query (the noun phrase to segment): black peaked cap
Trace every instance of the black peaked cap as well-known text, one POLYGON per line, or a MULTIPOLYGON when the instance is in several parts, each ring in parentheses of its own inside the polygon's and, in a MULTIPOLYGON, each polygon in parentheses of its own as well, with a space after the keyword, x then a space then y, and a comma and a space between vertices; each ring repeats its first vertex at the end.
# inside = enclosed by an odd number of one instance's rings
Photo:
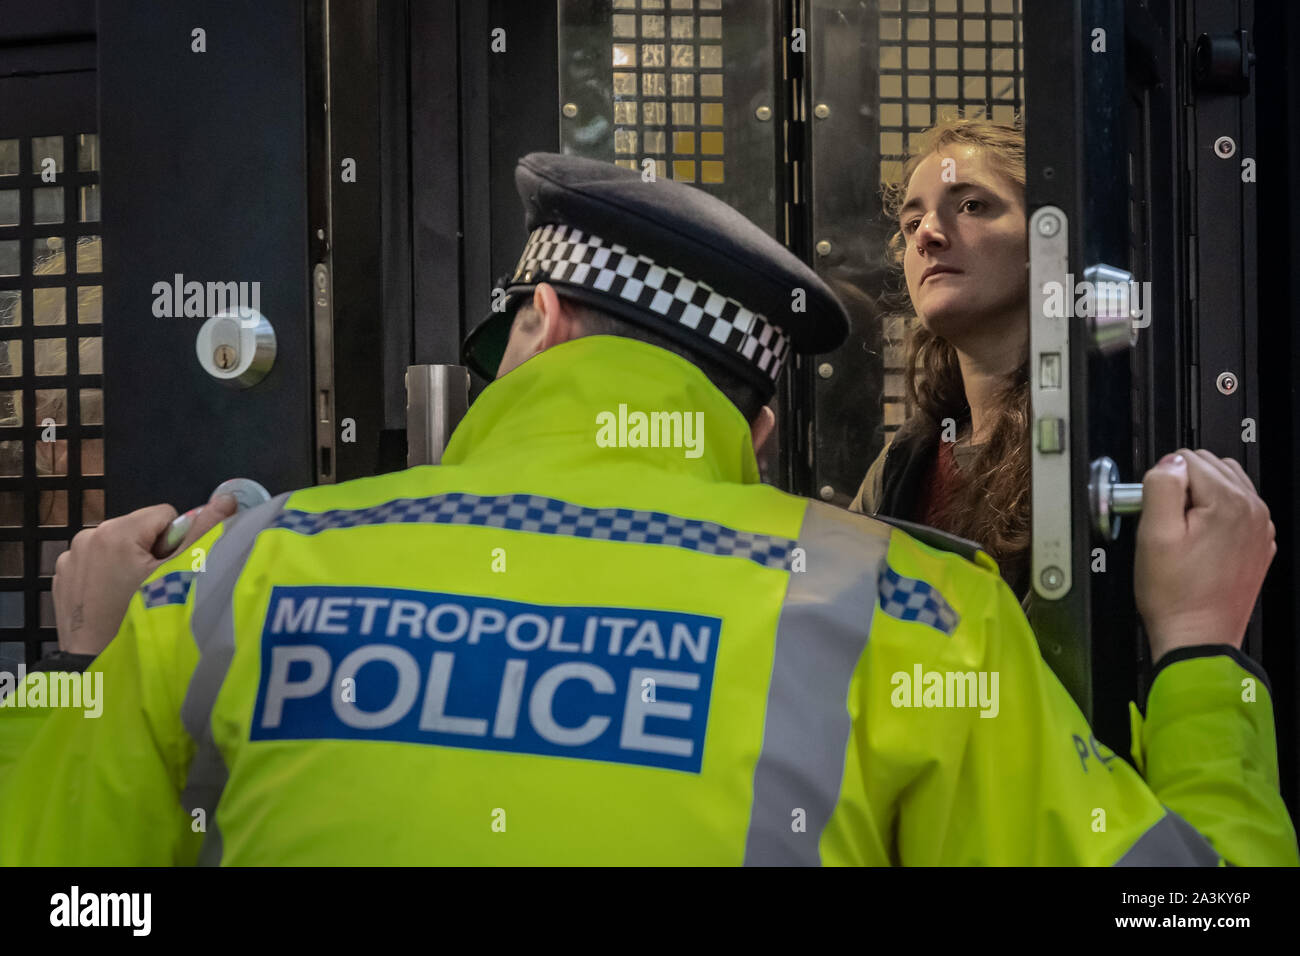
POLYGON ((647 182, 637 171, 581 157, 537 152, 520 158, 515 176, 531 237, 514 274, 503 281, 505 309, 491 314, 466 337, 465 362, 484 378, 492 379, 504 351, 514 313, 541 281, 549 282, 562 294, 660 332, 692 351, 714 356, 770 395, 789 350, 811 355, 838 348, 849 335, 849 318, 842 304, 808 265, 733 208, 699 188, 662 178, 647 182))

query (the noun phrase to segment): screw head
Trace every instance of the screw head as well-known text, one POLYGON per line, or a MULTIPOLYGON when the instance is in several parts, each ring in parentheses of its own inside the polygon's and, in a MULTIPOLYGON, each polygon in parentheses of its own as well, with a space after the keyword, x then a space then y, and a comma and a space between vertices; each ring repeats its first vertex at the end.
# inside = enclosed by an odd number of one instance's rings
POLYGON ((819 256, 828 256, 832 252, 833 246, 829 240, 822 240, 817 243, 815 248, 816 252, 819 256))
POLYGON ((214 362, 219 369, 223 370, 228 370, 234 366, 235 362, 235 350, 229 345, 224 344, 218 346, 214 351, 214 362))
POLYGON ((1235 153, 1237 148, 1235 142, 1232 137, 1224 135, 1217 138, 1214 143, 1213 148, 1216 155, 1223 159, 1231 158, 1235 153))
POLYGON ((1061 224, 1060 218, 1054 214, 1049 213, 1039 218, 1037 227, 1039 234, 1045 237, 1050 237, 1054 236, 1059 232, 1061 224))
POLYGON ((772 111, 770 107, 764 105, 758 107, 755 111, 755 115, 758 120, 765 122, 769 121, 772 116, 772 111))
POLYGON ((1064 579, 1064 574, 1062 570, 1055 566, 1049 566, 1042 571, 1041 580, 1044 586, 1050 590, 1056 590, 1062 586, 1064 579))
POLYGON ((834 372, 832 363, 821 363, 818 368, 818 374, 825 379, 831 378, 834 372))
POLYGON ((819 493, 821 498, 826 501, 832 500, 834 496, 834 490, 832 486, 828 485, 825 485, 820 488, 819 493))
POLYGON ((1234 394, 1238 386, 1238 380, 1235 374, 1229 371, 1224 371, 1219 374, 1216 379, 1216 387, 1223 395, 1230 395, 1234 394))
POLYGON ((830 107, 824 103, 819 103, 814 108, 814 116, 819 119, 826 119, 830 114, 830 107))
POLYGON ((578 106, 574 103, 570 102, 563 105, 562 110, 563 115, 568 118, 575 118, 578 114, 578 106))

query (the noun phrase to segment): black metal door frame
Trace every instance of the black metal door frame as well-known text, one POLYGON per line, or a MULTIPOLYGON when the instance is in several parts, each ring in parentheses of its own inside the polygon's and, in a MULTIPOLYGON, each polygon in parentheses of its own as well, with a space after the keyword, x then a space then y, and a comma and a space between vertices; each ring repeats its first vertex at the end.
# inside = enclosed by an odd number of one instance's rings
POLYGON ((1262 605, 1261 658, 1272 680, 1282 791, 1294 818, 1300 815, 1300 663, 1296 639, 1300 626, 1300 556, 1295 542, 1300 534, 1300 391, 1295 374, 1300 367, 1300 323, 1296 302, 1300 302, 1300 189, 1296 156, 1300 158, 1300 127, 1293 120, 1300 111, 1300 8, 1283 0, 1260 0, 1257 5, 1252 42, 1257 52, 1255 88, 1261 213, 1258 217, 1258 377, 1260 489, 1275 522, 1278 550, 1264 586, 1262 605))

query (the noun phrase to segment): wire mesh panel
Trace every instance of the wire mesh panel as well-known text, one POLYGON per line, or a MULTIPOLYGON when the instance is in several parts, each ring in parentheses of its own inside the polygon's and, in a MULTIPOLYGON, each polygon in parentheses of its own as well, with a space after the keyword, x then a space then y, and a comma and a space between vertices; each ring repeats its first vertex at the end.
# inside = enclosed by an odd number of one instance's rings
POLYGON ((722 198, 774 235, 777 231, 777 134, 774 76, 776 4, 768 2, 737 4, 714 0, 561 0, 559 8, 560 78, 560 138, 563 150, 698 186, 722 198))
POLYGON ((0 658, 33 660, 41 654, 40 640, 53 640, 55 624, 50 584, 55 562, 77 530, 103 521, 102 272, 98 135, 89 132, 28 135, 12 128, 0 130, 0 658))

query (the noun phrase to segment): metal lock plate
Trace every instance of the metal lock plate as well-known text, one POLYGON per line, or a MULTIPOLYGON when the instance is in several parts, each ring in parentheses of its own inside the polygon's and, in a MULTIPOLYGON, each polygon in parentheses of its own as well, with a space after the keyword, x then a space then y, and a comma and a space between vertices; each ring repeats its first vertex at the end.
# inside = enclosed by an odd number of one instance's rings
POLYGON ((1032 362, 1031 406, 1038 433, 1032 451, 1032 581, 1035 592, 1044 599, 1061 600, 1072 588, 1071 546, 1072 542, 1070 416, 1070 321, 1048 309, 1049 282, 1068 287, 1069 222, 1064 210, 1048 205, 1035 210, 1029 222, 1030 288, 1030 350, 1037 360, 1032 362))
POLYGON ((196 341, 196 351, 201 367, 212 377, 234 386, 247 388, 262 380, 273 364, 276 352, 276 338, 269 321, 257 311, 247 310, 242 318, 237 312, 224 312, 210 318, 200 327, 196 341))

